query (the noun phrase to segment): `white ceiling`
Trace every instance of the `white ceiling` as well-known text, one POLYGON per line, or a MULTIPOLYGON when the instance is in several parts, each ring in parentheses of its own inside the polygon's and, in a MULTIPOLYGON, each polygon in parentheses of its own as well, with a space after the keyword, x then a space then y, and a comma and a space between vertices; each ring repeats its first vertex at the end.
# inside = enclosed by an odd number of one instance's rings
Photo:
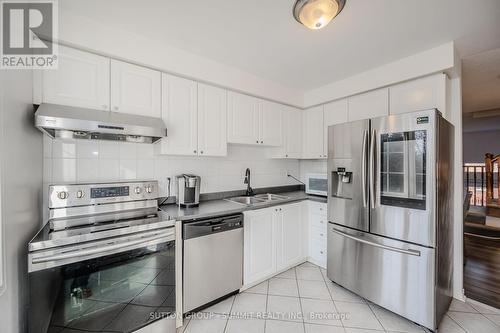
POLYGON ((176 47, 237 68, 295 89, 307 91, 453 40, 458 40, 457 44, 462 54, 471 54, 486 48, 500 47, 500 0, 348 0, 343 12, 326 28, 316 31, 309 30, 297 23, 292 16, 293 0, 201 0, 195 1, 151 0, 73 0, 58 2, 62 10, 70 10, 114 27, 146 36, 150 39, 176 47))
POLYGON ((496 109, 500 109, 500 48, 474 55, 463 59, 462 66, 462 86, 463 112, 469 112, 496 109))

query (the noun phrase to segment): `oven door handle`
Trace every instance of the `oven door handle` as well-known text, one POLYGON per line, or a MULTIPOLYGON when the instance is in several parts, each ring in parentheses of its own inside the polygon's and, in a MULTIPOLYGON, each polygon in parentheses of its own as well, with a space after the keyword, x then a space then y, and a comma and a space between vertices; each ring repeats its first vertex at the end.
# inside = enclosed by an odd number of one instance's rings
POLYGON ((167 240, 165 241, 173 240, 169 238, 175 234, 171 232, 167 234, 157 234, 151 237, 147 237, 141 238, 136 240, 128 241, 121 243, 98 247, 85 250, 79 250, 77 249, 67 253, 50 255, 32 258, 32 263, 35 264, 70 259, 80 257, 84 257, 96 254, 104 254, 107 252, 112 252, 126 248, 136 245, 141 244, 147 245, 147 243, 158 240, 163 239, 167 240))
POLYGON ((403 249, 378 243, 367 240, 360 237, 353 236, 345 232, 339 230, 333 227, 332 228, 333 232, 350 239, 361 243, 391 251, 409 255, 417 256, 421 256, 421 252, 416 250, 407 249, 403 249))

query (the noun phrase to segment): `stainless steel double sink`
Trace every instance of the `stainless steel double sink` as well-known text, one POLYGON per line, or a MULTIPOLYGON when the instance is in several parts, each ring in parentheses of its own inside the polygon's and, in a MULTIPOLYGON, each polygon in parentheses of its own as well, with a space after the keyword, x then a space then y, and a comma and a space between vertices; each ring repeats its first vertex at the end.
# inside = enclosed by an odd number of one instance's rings
POLYGON ((270 193, 266 193, 264 194, 260 194, 253 196, 242 196, 225 199, 227 201, 243 205, 250 206, 269 203, 277 202, 290 199, 289 197, 270 193))

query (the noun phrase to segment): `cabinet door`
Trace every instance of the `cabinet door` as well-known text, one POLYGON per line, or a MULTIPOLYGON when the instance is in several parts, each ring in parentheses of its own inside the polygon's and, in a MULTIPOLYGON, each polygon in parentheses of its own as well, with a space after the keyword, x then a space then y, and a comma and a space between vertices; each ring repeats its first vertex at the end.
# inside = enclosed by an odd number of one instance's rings
POLYGON ((323 130, 323 106, 319 106, 304 111, 303 116, 303 153, 302 157, 308 159, 318 159, 326 157, 324 153, 323 144, 324 137, 323 130))
POLYGON ((261 103, 257 98, 233 92, 228 92, 228 130, 227 137, 228 143, 251 144, 260 144, 259 135, 259 115, 261 107, 261 103))
POLYGON ((271 146, 282 146, 283 131, 282 120, 282 115, 283 105, 276 103, 267 101, 263 101, 261 110, 260 115, 260 121, 259 132, 260 144, 271 146))
POLYGON ((226 156, 227 154, 227 94, 226 90, 219 88, 199 83, 198 86, 198 154, 201 156, 226 156))
POLYGON ((277 270, 283 269, 295 265, 304 259, 305 255, 303 252, 303 229, 302 220, 301 203, 296 203, 279 207, 279 218, 277 222, 277 232, 278 244, 277 253, 277 270))
POLYGON ((197 106, 197 82, 186 79, 166 74, 162 74, 163 91, 162 102, 162 116, 167 128, 167 137, 162 139, 162 143, 161 151, 163 154, 184 155, 197 155, 197 131, 198 127, 197 106))
POLYGON ((377 117, 385 116, 389 115, 388 96, 388 90, 389 89, 385 88, 350 97, 348 100, 348 109, 349 121, 352 121, 366 119, 377 117))
POLYGON ((247 285, 270 276, 276 272, 276 253, 275 230, 273 223, 274 212, 271 207, 266 209, 258 210, 244 213, 244 285, 247 285))
POLYGON ((42 102, 49 103, 104 110, 109 110, 110 100, 110 60, 104 57, 70 48, 59 45, 59 61, 57 70, 48 70, 42 71, 42 102))
POLYGON ((389 88, 390 104, 390 114, 397 114, 416 111, 436 108, 444 114, 446 113, 446 92, 447 78, 446 74, 439 74, 403 83, 393 86, 389 88))
POLYGON ((289 158, 300 158, 302 151, 302 110, 290 107, 286 107, 283 112, 284 134, 284 157, 289 158))
POLYGON ((324 155, 327 155, 328 147, 328 126, 348 122, 348 103, 346 98, 341 100, 332 102, 324 105, 324 142, 324 155))
POLYGON ((131 64, 115 60, 111 60, 111 99, 112 111, 155 117, 161 117, 161 73, 157 71, 131 64))

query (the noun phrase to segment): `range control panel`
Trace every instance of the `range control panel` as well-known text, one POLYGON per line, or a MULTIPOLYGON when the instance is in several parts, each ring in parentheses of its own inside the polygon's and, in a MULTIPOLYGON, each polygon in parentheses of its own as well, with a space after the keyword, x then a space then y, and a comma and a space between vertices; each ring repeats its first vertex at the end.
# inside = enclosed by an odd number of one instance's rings
POLYGON ((145 181, 141 182, 113 183, 76 184, 62 185, 49 185, 49 208, 58 208, 90 205, 131 201, 156 199, 159 197, 157 181, 145 181))

